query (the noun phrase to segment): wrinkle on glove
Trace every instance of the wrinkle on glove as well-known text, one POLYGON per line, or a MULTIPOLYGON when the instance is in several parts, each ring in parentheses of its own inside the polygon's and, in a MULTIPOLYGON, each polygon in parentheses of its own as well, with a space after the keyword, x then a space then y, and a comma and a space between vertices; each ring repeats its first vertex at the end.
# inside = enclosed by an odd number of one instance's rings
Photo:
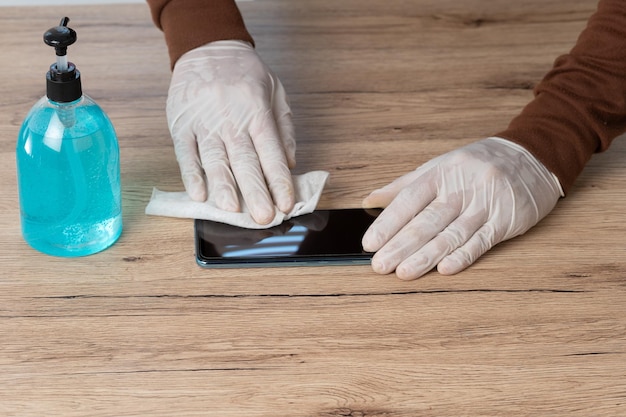
POLYGON ((154 188, 150 201, 145 210, 145 214, 173 217, 210 220, 241 227, 252 229, 264 229, 278 225, 288 219, 313 212, 316 207, 329 175, 327 171, 312 171, 301 175, 292 175, 295 189, 296 202, 293 209, 288 213, 282 213, 276 206, 274 219, 269 224, 260 224, 254 221, 248 210, 247 206, 242 198, 242 212, 236 212, 228 211, 218 208, 211 197, 205 203, 192 200, 186 192, 165 192, 154 188))

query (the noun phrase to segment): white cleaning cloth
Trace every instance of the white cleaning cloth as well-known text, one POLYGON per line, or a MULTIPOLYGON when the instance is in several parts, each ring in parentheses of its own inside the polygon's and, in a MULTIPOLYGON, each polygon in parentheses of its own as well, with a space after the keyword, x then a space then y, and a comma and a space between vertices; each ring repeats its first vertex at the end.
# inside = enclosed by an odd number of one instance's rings
POLYGON ((293 176, 295 191, 296 203, 293 209, 287 214, 280 212, 277 207, 275 217, 269 224, 261 225, 254 221, 248 210, 247 206, 243 203, 242 212, 231 212, 217 208, 210 200, 203 202, 198 202, 191 199, 186 192, 165 192, 154 188, 151 199, 146 208, 146 214, 174 217, 211 220, 236 226, 253 229, 262 229, 275 226, 290 218, 311 213, 316 207, 328 177, 329 173, 325 171, 312 171, 304 174, 293 176))

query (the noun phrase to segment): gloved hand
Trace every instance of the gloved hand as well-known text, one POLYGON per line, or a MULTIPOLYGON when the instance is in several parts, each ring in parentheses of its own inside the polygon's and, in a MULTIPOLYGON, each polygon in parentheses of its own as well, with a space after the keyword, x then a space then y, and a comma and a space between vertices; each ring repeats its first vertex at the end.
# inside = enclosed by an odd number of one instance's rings
POLYGON ((375 252, 371 265, 377 273, 386 274, 395 271, 398 277, 406 280, 418 278, 436 266, 440 274, 449 275, 462 271, 496 244, 524 233, 536 224, 553 209, 562 193, 558 180, 523 147, 501 138, 488 138, 441 155, 366 197, 362 205, 367 208, 386 207, 364 235, 362 242, 366 251, 375 252))
POLYGON ((285 91, 280 81, 262 61, 252 46, 244 41, 216 41, 187 52, 178 60, 173 71, 167 102, 167 118, 185 189, 193 200, 204 201, 209 197, 219 208, 230 211, 241 211, 240 193, 248 207, 252 217, 260 224, 268 224, 274 217, 276 207, 287 214, 293 207, 295 198, 290 168, 295 166, 295 140, 291 112, 285 91))

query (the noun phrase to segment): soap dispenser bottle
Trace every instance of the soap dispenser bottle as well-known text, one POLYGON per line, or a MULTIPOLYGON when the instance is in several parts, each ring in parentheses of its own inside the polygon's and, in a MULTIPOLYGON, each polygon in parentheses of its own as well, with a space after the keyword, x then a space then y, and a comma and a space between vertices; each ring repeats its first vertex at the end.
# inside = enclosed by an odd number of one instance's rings
POLYGON ((46 254, 65 257, 75 257, 93 254, 109 247, 119 238, 122 230, 122 219, 119 148, 115 131, 109 119, 98 104, 82 93, 80 73, 74 64, 67 61, 67 48, 77 40, 76 32, 67 26, 69 19, 65 16, 58 25, 44 33, 44 43, 55 48, 57 58, 46 74, 46 94, 32 108, 26 117, 19 132, 16 149, 16 159, 22 233, 25 240, 30 246, 46 254))

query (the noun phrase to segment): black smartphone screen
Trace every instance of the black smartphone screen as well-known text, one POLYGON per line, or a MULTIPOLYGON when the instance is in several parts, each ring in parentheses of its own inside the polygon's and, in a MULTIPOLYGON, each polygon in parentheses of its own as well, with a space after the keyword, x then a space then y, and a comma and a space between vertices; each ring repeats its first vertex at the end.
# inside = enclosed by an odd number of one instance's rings
POLYGON ((362 250, 361 240, 366 230, 381 211, 377 209, 335 209, 331 210, 317 210, 312 213, 290 219, 277 226, 266 229, 247 229, 206 220, 195 220, 196 261, 200 266, 213 268, 224 267, 280 266, 297 265, 350 264, 366 264, 370 262, 372 254, 362 250))

